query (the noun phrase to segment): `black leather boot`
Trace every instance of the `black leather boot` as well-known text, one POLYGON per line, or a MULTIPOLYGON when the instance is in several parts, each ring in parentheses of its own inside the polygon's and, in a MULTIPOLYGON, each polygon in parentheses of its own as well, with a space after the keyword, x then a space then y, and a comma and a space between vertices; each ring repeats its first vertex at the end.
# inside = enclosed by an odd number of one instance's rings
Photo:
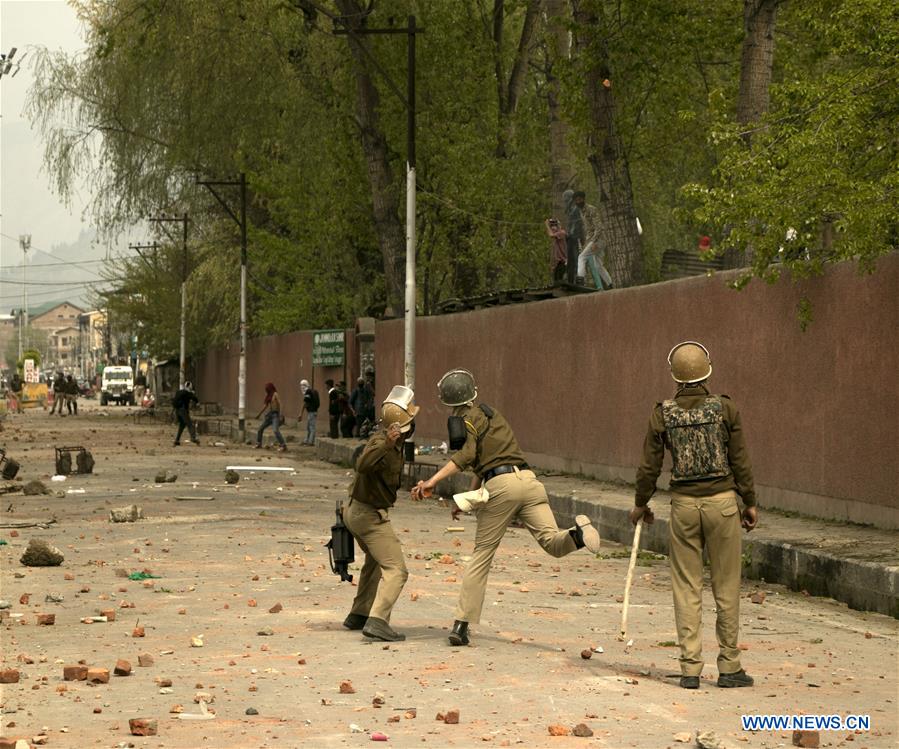
POLYGON ((350 630, 361 630, 365 625, 369 617, 360 614, 350 613, 345 619, 343 623, 344 627, 350 630))
POLYGON ((456 620, 455 619, 453 628, 448 638, 451 645, 458 646, 468 645, 470 641, 469 634, 469 623, 464 621, 456 620))

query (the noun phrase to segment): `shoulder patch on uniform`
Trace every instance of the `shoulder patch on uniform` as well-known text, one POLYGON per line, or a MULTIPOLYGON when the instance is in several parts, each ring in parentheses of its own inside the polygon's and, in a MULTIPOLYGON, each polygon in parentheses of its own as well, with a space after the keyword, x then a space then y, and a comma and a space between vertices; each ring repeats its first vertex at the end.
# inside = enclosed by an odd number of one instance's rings
POLYGON ((477 434, 477 430, 473 423, 469 420, 464 418, 464 422, 467 430, 471 432, 473 434, 477 434))

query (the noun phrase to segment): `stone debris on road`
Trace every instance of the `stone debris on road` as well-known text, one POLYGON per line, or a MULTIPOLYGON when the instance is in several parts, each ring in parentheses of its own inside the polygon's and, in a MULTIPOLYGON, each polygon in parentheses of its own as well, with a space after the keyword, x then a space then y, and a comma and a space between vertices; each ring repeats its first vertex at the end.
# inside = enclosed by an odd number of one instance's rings
MULTIPOLYGON (((73 443, 89 444, 102 471, 84 477, 84 492, 58 503, 50 496, 9 512, 5 519, 35 529, 33 541, 58 542, 66 564, 60 569, 12 568, 26 544, 13 529, 1 531, 0 572, 5 602, 0 602, 2 733, 27 741, 45 735, 47 746, 320 747, 384 740, 397 747, 549 746, 590 745, 620 749, 677 745, 774 748, 791 744, 790 732, 740 730, 740 714, 832 713, 839 704, 872 714, 871 732, 821 734, 820 745, 875 748, 896 746, 896 621, 765 584, 746 583, 741 596, 741 653, 757 686, 737 693, 715 688, 713 602, 709 589, 704 592, 706 667, 699 691, 687 695, 677 686, 678 656, 667 565, 654 559, 632 585, 629 642, 604 653, 600 645, 618 632, 620 586, 628 563, 623 548, 609 543, 605 560, 580 553, 558 560, 547 557, 524 528, 510 527, 491 573, 482 617, 469 648, 449 648, 446 639, 474 538, 474 521, 468 516, 447 527, 448 511, 435 504, 411 504, 403 491, 390 517, 403 546, 411 583, 393 611, 392 624, 408 635, 405 643, 378 644, 341 627, 357 589, 332 576, 325 547, 336 500, 346 497, 347 470, 318 462, 310 449, 278 457, 233 445, 227 449, 242 470, 238 487, 222 485, 222 451, 203 447, 179 454, 165 425, 131 423, 114 412, 101 421, 87 409, 81 421, 65 420, 73 443), (195 499, 215 496, 216 502, 181 502, 169 486, 145 483, 162 462, 195 499), (147 512, 140 524, 107 522, 113 508, 128 510, 134 499, 147 512), (34 517, 48 517, 51 503, 59 523, 39 525, 34 517)), ((30 413, 5 425, 27 424, 18 434, 21 446, 53 444, 48 427, 30 413)), ((50 459, 33 466, 28 459, 22 469, 47 478, 53 467, 50 459)), ((358 549, 351 570, 357 574, 365 555, 358 549)), ((795 746, 815 746, 810 739, 792 737, 795 746)))
POLYGON ((20 563, 25 566, 32 567, 49 567, 61 565, 64 560, 64 556, 60 550, 43 539, 30 539, 25 551, 20 559, 20 563))

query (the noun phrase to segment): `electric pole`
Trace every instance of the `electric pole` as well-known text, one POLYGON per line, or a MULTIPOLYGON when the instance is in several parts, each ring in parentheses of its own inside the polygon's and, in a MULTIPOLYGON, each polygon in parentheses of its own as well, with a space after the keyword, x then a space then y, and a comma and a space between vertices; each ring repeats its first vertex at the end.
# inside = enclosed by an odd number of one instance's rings
POLYGON ((180 331, 179 364, 179 387, 183 389, 186 379, 186 328, 187 300, 188 254, 187 245, 188 223, 188 214, 184 213, 182 217, 156 217, 150 219, 151 223, 158 223, 166 232, 170 239, 174 239, 164 228, 164 224, 168 222, 182 222, 182 258, 181 281, 181 308, 180 331))
POLYGON ((240 229, 241 239, 240 288, 239 355, 238 382, 238 426, 240 443, 246 442, 246 360, 247 338, 247 185, 245 173, 241 173, 238 180, 222 181, 196 180, 197 184, 205 186, 240 229), (221 195, 216 191, 215 187, 238 187, 240 196, 239 214, 235 213, 221 195))
POLYGON ((18 350, 19 358, 21 360, 24 352, 30 345, 30 337, 28 331, 28 326, 29 322, 27 304, 27 253, 31 245, 31 235, 19 235, 19 240, 20 246, 23 252, 23 261, 22 272, 23 276, 22 287, 22 307, 20 318, 18 350), (23 346, 23 337, 24 339, 24 349, 23 346))

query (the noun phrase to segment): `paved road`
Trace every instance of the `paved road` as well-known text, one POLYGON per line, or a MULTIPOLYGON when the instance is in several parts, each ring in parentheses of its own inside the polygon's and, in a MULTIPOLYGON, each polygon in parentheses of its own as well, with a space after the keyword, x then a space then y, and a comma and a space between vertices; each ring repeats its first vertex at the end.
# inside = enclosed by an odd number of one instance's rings
POLYGON ((744 594, 766 590, 764 604, 743 603, 741 640, 747 669, 758 681, 754 689, 722 690, 715 687, 713 609, 707 594, 705 640, 709 664, 699 692, 678 689, 674 626, 666 561, 648 559, 639 567, 632 594, 631 648, 616 640, 627 550, 611 544, 598 559, 582 551, 559 561, 546 556, 523 529, 511 529, 497 556, 482 621, 470 648, 450 649, 445 640, 473 536, 474 518, 463 518, 464 533, 448 533, 449 513, 435 503, 413 505, 404 492, 392 519, 405 545, 411 575, 392 622, 409 637, 405 644, 374 644, 340 626, 354 589, 331 574, 323 543, 349 479, 346 471, 315 460, 311 450, 292 446, 288 454, 212 445, 171 447, 171 428, 132 421, 127 408, 92 409, 77 418, 56 419, 35 411, 6 419, 3 432, 6 447, 22 464, 22 478, 41 478, 60 496, 4 496, 2 524, 57 518, 48 530, 0 528, 1 597, 14 603, 0 630, 3 666, 21 669, 21 682, 2 686, 2 730, 6 736, 33 736, 46 729, 49 746, 227 747, 323 747, 368 745, 371 731, 385 732, 394 747, 534 746, 664 747, 693 746, 696 732, 712 730, 725 747, 790 747, 791 731, 742 732, 741 714, 868 714, 872 730, 855 734, 845 730, 822 733, 821 746, 888 747, 897 746, 897 622, 884 616, 861 614, 828 600, 807 598, 775 586, 745 585, 744 594), (95 451, 96 475, 51 483, 54 444, 83 444, 95 451), (61 680, 63 665, 83 661, 111 669, 120 657, 132 662, 134 673, 97 686, 61 680), (31 537, 49 539, 66 554, 61 568, 23 568, 17 560, 31 537), (233 464, 291 467, 291 473, 247 473, 236 488, 223 483, 224 467, 233 464), (196 693, 210 694, 214 720, 182 720, 169 710, 175 705, 196 714, 196 693), (107 511, 133 502, 142 506, 145 520, 111 525, 107 511), (158 737, 130 737, 127 720, 136 717, 158 719, 158 737), (550 737, 548 725, 572 727, 580 722, 593 730, 593 738, 550 737), (115 622, 82 625, 80 619, 115 607, 115 622), (159 577, 146 584, 117 576, 146 569, 159 577), (170 469, 179 475, 174 484, 154 485, 156 471, 170 469), (459 725, 435 721, 435 714, 458 708, 459 725), (55 626, 36 626, 37 613, 56 613, 55 626), (139 653, 152 654, 154 666, 137 667, 139 653), (604 649, 585 661, 580 652, 592 647, 604 649), (355 693, 340 693, 343 680, 351 680, 355 693), (44 603, 48 593, 64 596, 62 603, 44 603), (134 626, 144 627, 145 638, 131 637, 134 626), (202 635, 203 648, 191 647, 191 638, 202 635))

